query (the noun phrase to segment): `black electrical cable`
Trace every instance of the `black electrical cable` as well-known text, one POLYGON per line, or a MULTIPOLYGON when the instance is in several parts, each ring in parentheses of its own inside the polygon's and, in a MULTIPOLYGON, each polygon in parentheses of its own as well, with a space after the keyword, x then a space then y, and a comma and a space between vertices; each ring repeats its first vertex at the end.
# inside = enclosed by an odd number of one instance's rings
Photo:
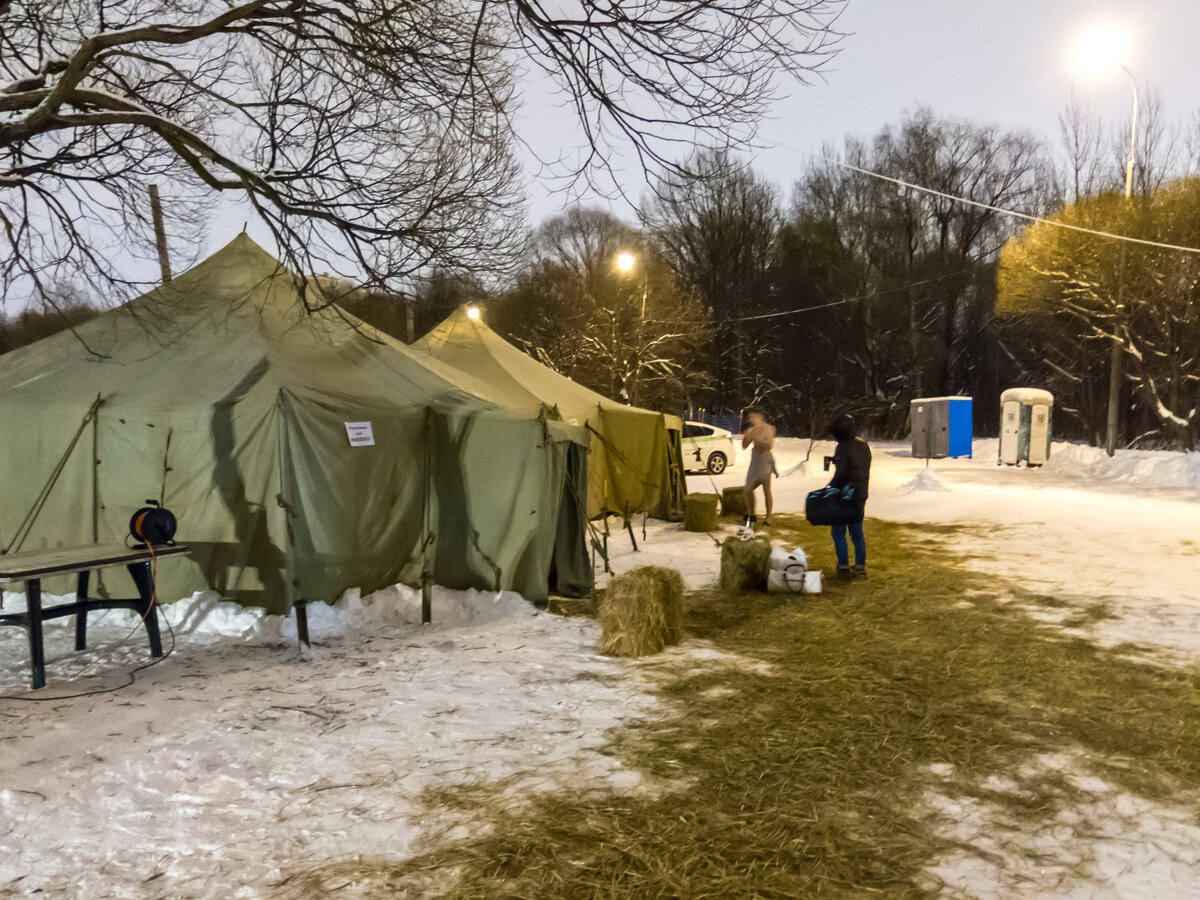
MULTIPOLYGON (((113 693, 123 690, 134 684, 136 679, 136 673, 152 667, 161 663, 171 656, 176 646, 176 639, 169 619, 164 614, 161 619, 166 623, 171 639, 171 644, 168 650, 161 656, 134 668, 128 674, 128 681, 120 685, 95 689, 51 697, 43 696, 0 695, 0 700, 8 700, 24 702, 47 702, 73 699, 81 697, 113 693)), ((126 641, 126 637, 113 650, 117 649, 126 641)))

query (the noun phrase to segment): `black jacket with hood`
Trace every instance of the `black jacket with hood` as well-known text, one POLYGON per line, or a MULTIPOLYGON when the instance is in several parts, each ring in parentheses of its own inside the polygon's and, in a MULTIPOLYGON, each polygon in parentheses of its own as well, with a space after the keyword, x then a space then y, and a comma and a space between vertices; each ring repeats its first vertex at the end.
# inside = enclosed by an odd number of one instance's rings
POLYGON ((849 415, 838 416, 832 426, 831 431, 837 443, 833 458, 835 473, 830 483, 831 487, 843 487, 850 484, 854 489, 854 499, 860 504, 864 504, 868 497, 869 479, 872 456, 869 446, 865 441, 857 437, 853 420, 849 415))

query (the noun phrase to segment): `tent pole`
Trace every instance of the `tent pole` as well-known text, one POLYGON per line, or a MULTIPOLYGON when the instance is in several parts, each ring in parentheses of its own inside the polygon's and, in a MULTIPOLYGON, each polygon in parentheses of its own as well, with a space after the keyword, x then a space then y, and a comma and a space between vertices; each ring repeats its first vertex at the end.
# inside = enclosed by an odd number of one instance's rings
MULTIPOLYGON (((98 468, 100 461, 98 454, 98 414, 92 417, 92 543, 99 544, 98 518, 99 502, 98 468)), ((101 395, 97 394, 97 404, 101 400, 101 395)))
POLYGON ((297 627, 298 639, 305 647, 311 647, 308 628, 307 607, 307 601, 299 600, 294 605, 297 627))
POLYGON ((432 577, 429 566, 429 548, 432 542, 432 536, 430 532, 431 506, 432 433, 433 415, 432 408, 427 407, 426 414, 424 465, 425 482, 424 487, 424 529, 422 553, 423 554, 421 583, 422 603, 422 624, 431 624, 432 588, 432 577))

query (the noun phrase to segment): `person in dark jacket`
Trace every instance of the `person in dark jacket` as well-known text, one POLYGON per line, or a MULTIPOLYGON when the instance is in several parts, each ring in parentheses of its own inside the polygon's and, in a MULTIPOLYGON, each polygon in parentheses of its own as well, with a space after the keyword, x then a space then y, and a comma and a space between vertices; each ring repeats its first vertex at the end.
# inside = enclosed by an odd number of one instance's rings
POLYGON ((847 532, 854 546, 855 558, 854 575, 866 576, 866 543, 862 525, 869 491, 869 479, 872 456, 868 443, 856 436, 855 422, 850 415, 844 414, 835 418, 830 430, 837 443, 832 462, 836 470, 829 487, 848 489, 849 497, 856 506, 856 520, 848 525, 835 525, 830 528, 836 552, 839 578, 851 578, 847 540, 847 532))

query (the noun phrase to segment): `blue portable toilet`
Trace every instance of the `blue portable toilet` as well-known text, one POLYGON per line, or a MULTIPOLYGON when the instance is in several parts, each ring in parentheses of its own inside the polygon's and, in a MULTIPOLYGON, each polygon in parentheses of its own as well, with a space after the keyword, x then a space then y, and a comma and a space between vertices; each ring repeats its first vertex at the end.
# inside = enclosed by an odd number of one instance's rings
POLYGON ((951 396, 947 397, 920 398, 910 401, 910 420, 912 435, 912 454, 914 458, 934 459, 972 456, 973 420, 972 398, 968 396, 951 396))

